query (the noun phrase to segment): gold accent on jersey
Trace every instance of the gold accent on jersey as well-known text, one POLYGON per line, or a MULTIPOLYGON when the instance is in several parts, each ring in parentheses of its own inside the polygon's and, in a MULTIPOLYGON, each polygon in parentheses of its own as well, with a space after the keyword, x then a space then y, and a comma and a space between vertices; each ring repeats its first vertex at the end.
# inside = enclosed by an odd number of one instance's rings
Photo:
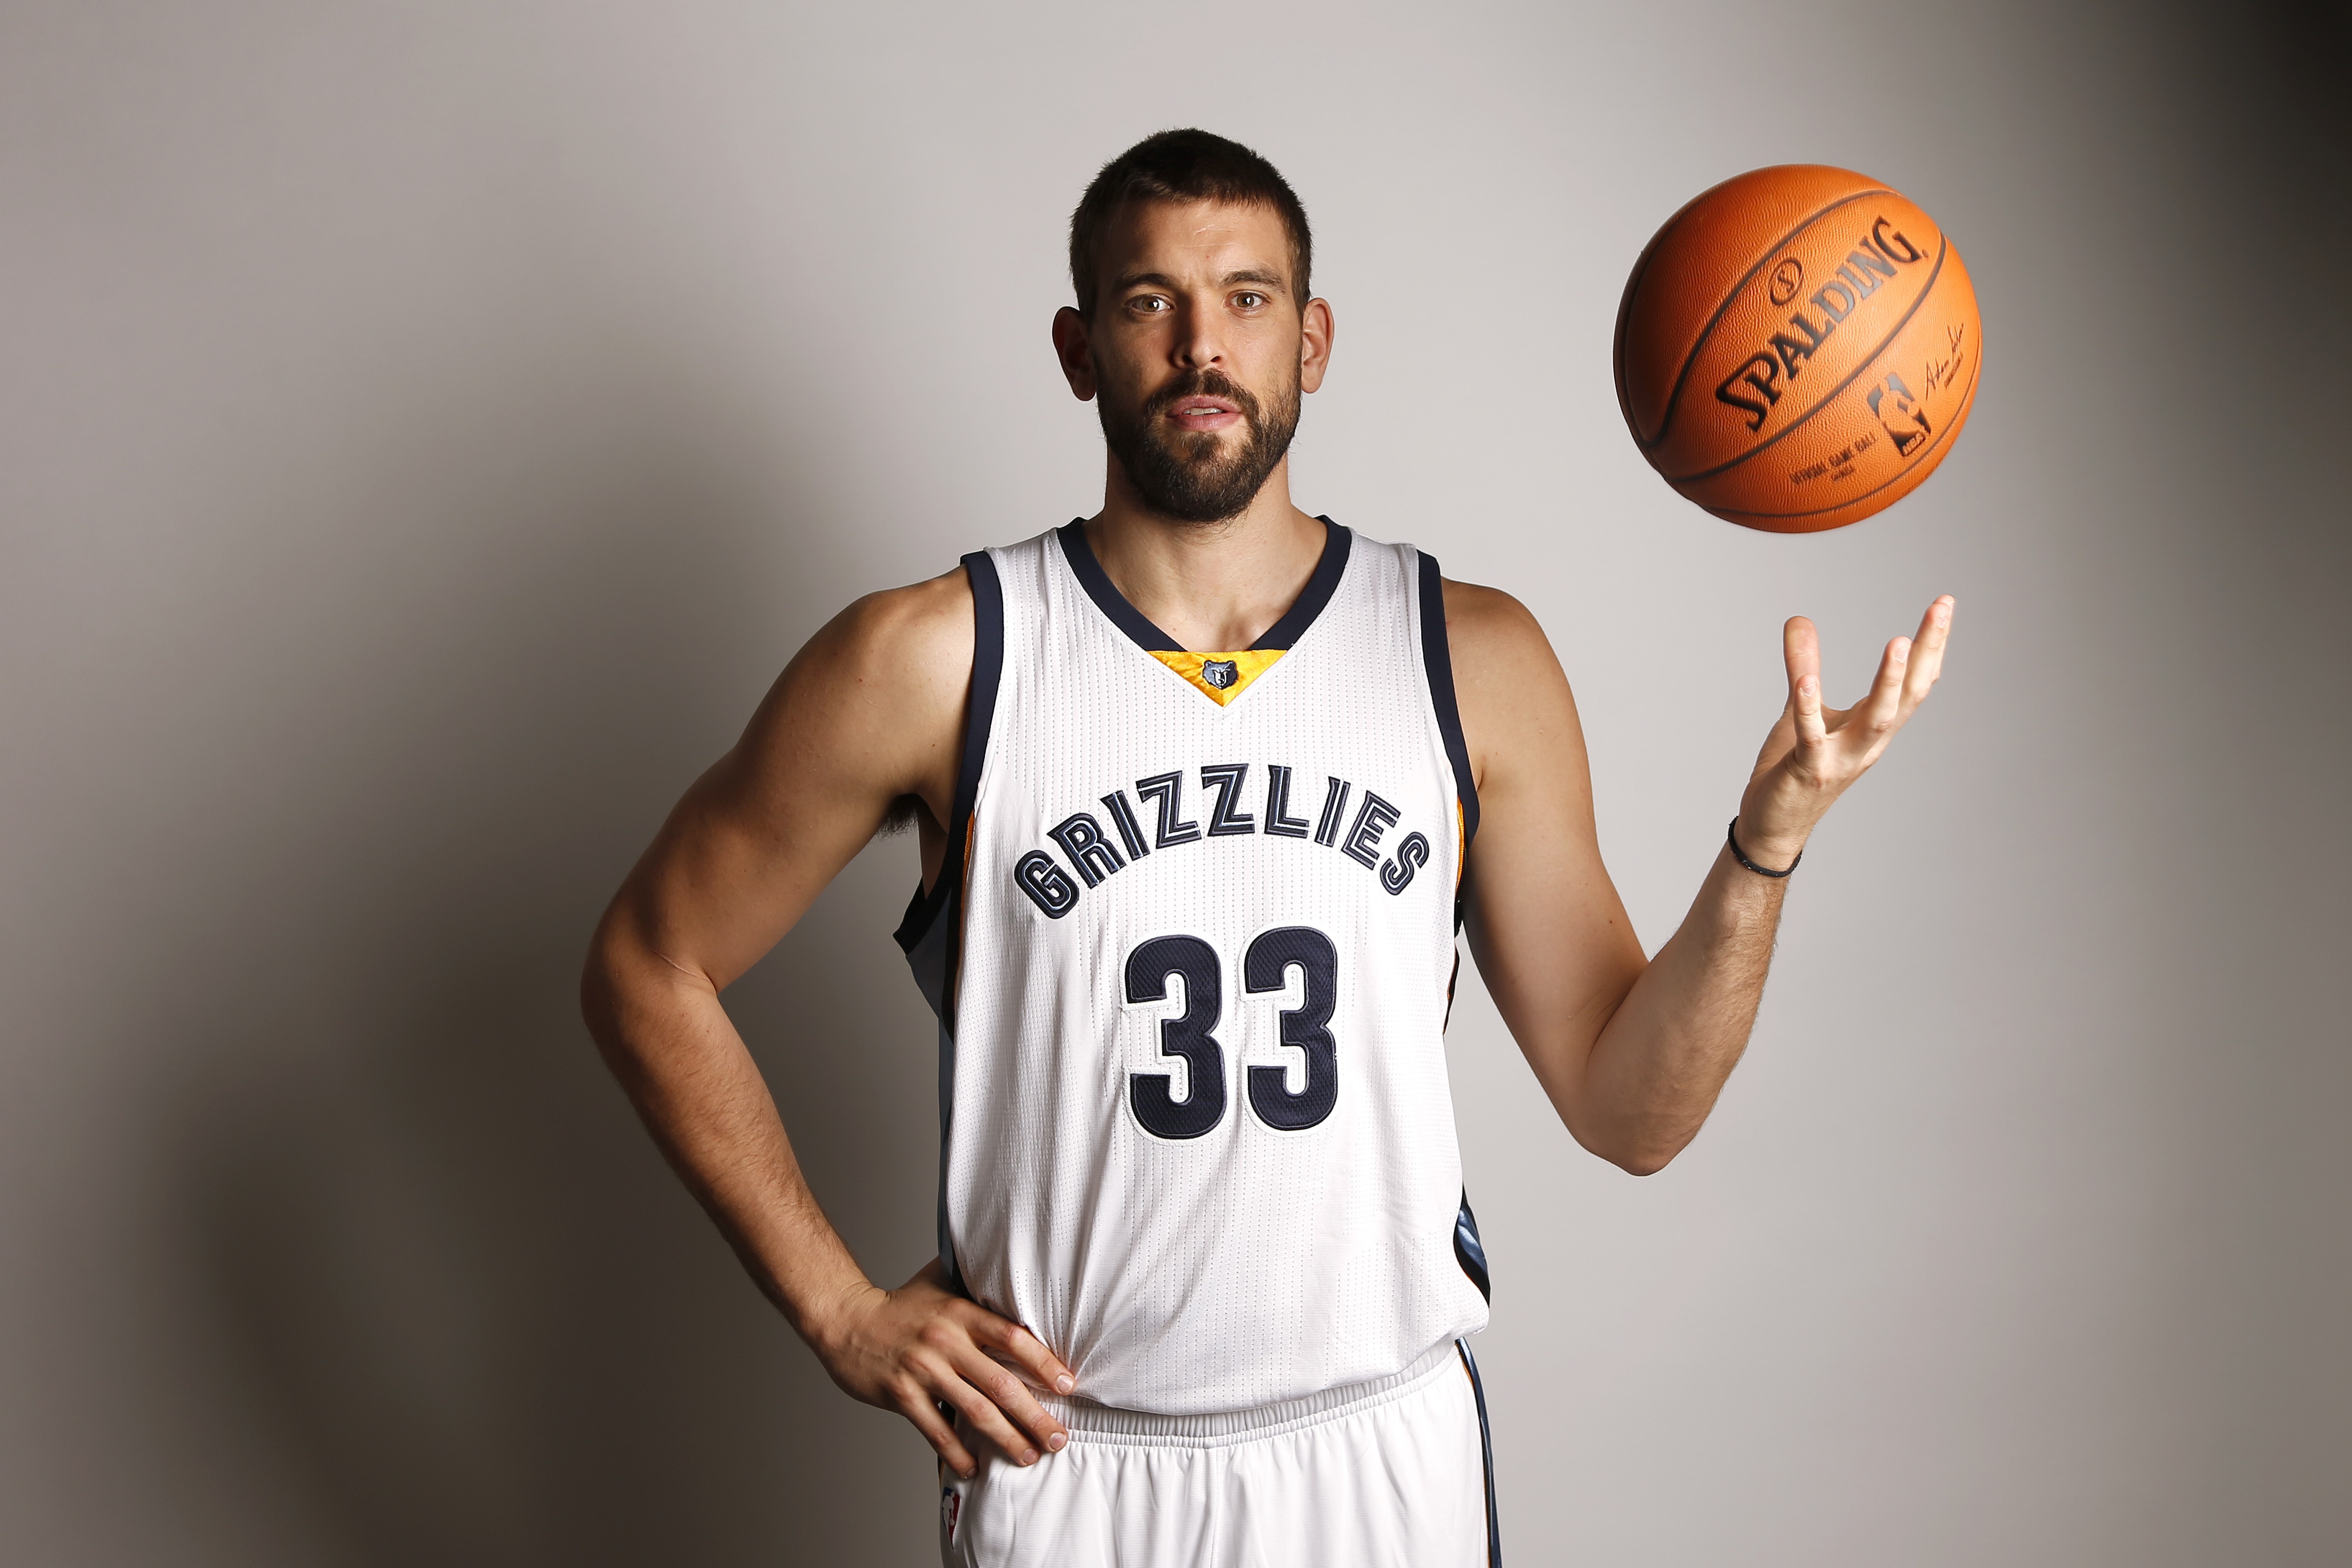
POLYGON ((1284 656, 1286 649, 1254 649, 1232 652, 1152 651, 1152 656, 1222 706, 1230 703, 1284 656), (1217 676, 1224 677, 1224 684, 1217 684, 1217 676))

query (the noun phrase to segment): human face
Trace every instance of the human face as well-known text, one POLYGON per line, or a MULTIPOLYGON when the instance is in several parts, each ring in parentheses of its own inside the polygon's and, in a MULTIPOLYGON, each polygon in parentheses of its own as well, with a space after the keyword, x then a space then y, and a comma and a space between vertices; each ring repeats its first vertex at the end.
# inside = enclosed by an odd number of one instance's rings
POLYGON ((1284 458, 1297 424, 1302 394, 1319 384, 1329 342, 1329 308, 1316 300, 1303 312, 1295 301, 1287 237, 1278 216, 1269 207, 1202 202, 1132 204, 1118 214, 1105 239, 1103 276, 1091 321, 1065 310, 1055 332, 1075 393, 1099 397, 1101 424, 1112 456, 1144 509, 1172 521, 1206 523, 1234 518, 1248 509, 1284 458))

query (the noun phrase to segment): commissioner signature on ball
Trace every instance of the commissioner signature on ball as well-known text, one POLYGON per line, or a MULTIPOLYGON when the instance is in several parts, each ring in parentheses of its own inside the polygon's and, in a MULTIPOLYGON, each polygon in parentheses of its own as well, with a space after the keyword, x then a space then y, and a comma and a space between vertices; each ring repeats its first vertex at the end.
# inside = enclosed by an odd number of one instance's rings
POLYGON ((1948 386, 1955 384, 1968 356, 1961 345, 1966 331, 1965 322, 1948 327, 1949 355, 1946 358, 1930 362, 1924 373, 1924 392, 1930 395, 1940 385, 1948 386))

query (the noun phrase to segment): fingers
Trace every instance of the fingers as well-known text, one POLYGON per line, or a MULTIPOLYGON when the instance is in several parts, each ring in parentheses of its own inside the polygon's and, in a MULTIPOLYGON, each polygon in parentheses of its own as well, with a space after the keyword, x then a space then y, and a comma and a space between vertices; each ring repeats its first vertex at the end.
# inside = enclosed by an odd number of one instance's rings
POLYGON ((1024 1327, 992 1314, 987 1314, 989 1326, 994 1331, 993 1335, 976 1331, 974 1338, 996 1352, 1009 1359, 1036 1384, 1066 1395, 1075 1390, 1075 1378, 1069 1369, 1024 1327))
POLYGON ((957 1370, 966 1382, 990 1403, 974 1423, 1010 1455, 1024 1464, 1034 1463, 1040 1452, 1057 1452, 1068 1443, 1066 1428, 1046 1411, 1022 1379, 1001 1363, 976 1350, 958 1360, 957 1370))
POLYGON ((1938 678, 1956 605, 1951 595, 1938 597, 1926 612, 1915 642, 1903 686, 1903 710, 1906 717, 1923 701, 1938 678))
POLYGON ((1900 724, 1905 715, 1902 701, 1905 679, 1912 648, 1911 638, 1899 637, 1891 640, 1884 652, 1869 692, 1852 715, 1865 744, 1878 744, 1900 724))
POLYGON ((1824 743, 1826 737, 1821 690, 1819 641, 1813 624, 1804 616, 1791 617, 1784 626, 1784 656, 1790 689, 1790 705, 1797 750, 1812 752, 1824 743))
POLYGON ((1016 1432, 990 1396, 960 1373, 960 1363, 944 1359, 917 1367, 896 1392, 895 1404, 952 1469, 968 1479, 977 1470, 977 1458, 957 1432, 957 1416, 1021 1465, 1034 1464, 1039 1456, 1034 1444, 1016 1432))
POLYGON ((900 1412, 913 1424, 949 1467, 960 1476, 968 1479, 977 1470, 976 1459, 957 1436, 950 1422, 941 1412, 940 1407, 919 1391, 908 1393, 897 1402, 900 1412))
POLYGON ((958 1371, 1016 1421, 1048 1452, 1058 1451, 1067 1441, 1066 1430, 1046 1412, 1017 1373, 1024 1373, 1034 1383, 1066 1394, 1076 1387, 1073 1373, 1024 1327, 976 1306, 969 1310, 973 1353, 959 1360, 958 1371))
POLYGON ((1896 637, 1889 644, 1870 693, 1859 709, 1867 742, 1879 743, 1904 722, 1926 697, 1938 677, 1956 601, 1948 595, 1934 600, 1924 616, 1916 638, 1896 637))
POLYGON ((1794 695, 1808 678, 1818 685, 1820 670, 1820 647, 1817 629, 1808 617, 1798 616, 1790 618, 1784 624, 1783 648, 1790 691, 1794 695))
POLYGON ((985 1391, 961 1374, 966 1366, 971 1368, 971 1375, 987 1383, 987 1374, 980 1373, 971 1361, 960 1361, 955 1371, 940 1377, 940 1395, 954 1407, 968 1426, 1017 1463, 1026 1466, 1034 1464, 1040 1456, 1039 1446, 1016 1429, 1004 1412, 985 1391))
POLYGON ((1066 1391, 1076 1384, 1067 1369, 1025 1330, 972 1303, 959 1300, 924 1324, 917 1337, 919 1343, 904 1363, 907 1376, 895 1402, 958 1474, 971 1476, 977 1461, 939 1405, 943 1401, 963 1424, 1024 1467, 1067 1446, 1067 1430, 1049 1414, 1013 1367, 996 1358, 1001 1354, 1066 1391))

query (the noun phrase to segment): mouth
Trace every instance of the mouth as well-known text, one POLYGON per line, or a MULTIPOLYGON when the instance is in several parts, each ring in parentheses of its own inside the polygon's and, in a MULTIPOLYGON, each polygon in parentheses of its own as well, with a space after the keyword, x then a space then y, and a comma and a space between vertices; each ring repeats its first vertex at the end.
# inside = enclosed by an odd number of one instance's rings
POLYGON ((1180 397, 1166 409, 1164 416, 1181 428, 1190 431, 1218 431, 1236 423, 1243 417, 1240 407, 1234 401, 1213 395, 1196 395, 1180 397))

